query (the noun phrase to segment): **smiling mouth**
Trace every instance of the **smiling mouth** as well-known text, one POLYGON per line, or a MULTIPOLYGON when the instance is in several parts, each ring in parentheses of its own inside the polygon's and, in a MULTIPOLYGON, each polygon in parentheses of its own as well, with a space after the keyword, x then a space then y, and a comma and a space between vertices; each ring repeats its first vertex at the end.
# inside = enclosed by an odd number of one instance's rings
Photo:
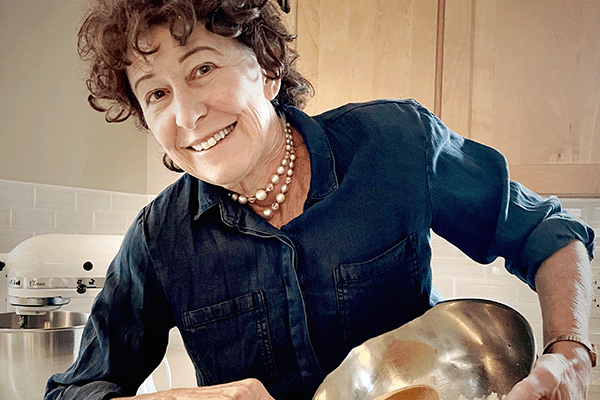
POLYGON ((237 122, 236 122, 221 130, 206 141, 203 142, 197 145, 195 145, 188 147, 198 152, 205 151, 215 146, 219 142, 225 138, 236 126, 237 122))

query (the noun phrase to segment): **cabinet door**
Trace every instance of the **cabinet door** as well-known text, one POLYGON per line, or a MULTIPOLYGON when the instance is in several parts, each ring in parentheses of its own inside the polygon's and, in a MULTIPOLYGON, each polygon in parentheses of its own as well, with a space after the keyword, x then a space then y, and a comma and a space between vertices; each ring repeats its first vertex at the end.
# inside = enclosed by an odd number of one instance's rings
POLYGON ((453 129, 466 136, 490 145, 505 154, 510 164, 513 178, 542 193, 568 195, 599 195, 600 188, 600 48, 600 2, 593 0, 572 1, 562 0, 446 0, 443 36, 444 41, 441 104, 441 118, 453 129))
POLYGON ((338 0, 302 0, 294 3, 297 7, 297 49, 300 55, 298 62, 299 68, 312 81, 317 93, 307 106, 307 113, 318 113, 347 103, 382 98, 414 98, 430 109, 434 107, 434 96, 437 24, 437 0, 362 0, 358 1, 338 0))

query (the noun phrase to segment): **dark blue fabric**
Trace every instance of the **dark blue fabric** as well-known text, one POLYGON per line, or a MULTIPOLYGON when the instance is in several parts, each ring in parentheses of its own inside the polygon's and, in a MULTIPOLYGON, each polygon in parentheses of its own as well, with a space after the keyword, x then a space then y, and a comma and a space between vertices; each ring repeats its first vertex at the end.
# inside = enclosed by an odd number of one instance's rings
POLYGON ((573 239, 582 240, 592 255, 593 231, 580 221, 563 213, 557 199, 545 200, 509 179, 506 161, 499 152, 450 132, 437 118, 414 101, 389 101, 349 105, 312 118, 293 108, 283 110, 291 124, 302 134, 311 156, 312 179, 304 213, 278 230, 247 208, 231 200, 224 189, 209 185, 186 175, 162 193, 138 215, 109 271, 107 282, 97 300, 84 334, 80 358, 66 373, 55 375, 49 382, 47 399, 102 398, 108 393, 131 395, 163 358, 170 328, 177 325, 196 369, 198 384, 207 385, 253 377, 260 379, 276 399, 309 399, 324 377, 342 361, 352 347, 414 319, 442 299, 431 285, 430 255, 430 230, 437 232, 478 262, 487 263, 504 256, 508 270, 534 288, 534 276, 541 261, 573 239))

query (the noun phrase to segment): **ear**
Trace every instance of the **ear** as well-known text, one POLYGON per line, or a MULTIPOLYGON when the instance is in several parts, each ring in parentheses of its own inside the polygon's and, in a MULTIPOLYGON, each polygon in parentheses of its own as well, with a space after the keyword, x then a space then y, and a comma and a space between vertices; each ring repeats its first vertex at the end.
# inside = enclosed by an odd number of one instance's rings
POLYGON ((263 71, 263 89, 265 97, 270 101, 274 100, 278 94, 281 87, 281 78, 274 79, 268 78, 266 71, 263 71))

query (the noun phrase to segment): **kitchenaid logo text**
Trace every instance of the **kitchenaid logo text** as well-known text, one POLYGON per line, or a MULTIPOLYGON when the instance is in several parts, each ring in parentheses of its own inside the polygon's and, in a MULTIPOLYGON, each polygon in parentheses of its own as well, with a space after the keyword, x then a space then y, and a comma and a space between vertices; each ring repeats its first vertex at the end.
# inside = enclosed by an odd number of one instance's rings
POLYGON ((16 287, 18 288, 22 286, 22 282, 20 278, 13 277, 9 277, 9 282, 8 282, 10 287, 16 287))
POLYGON ((49 278, 38 278, 16 277, 8 277, 8 284, 10 288, 24 289, 76 289, 82 287, 98 289, 102 287, 105 281, 105 278, 81 278, 77 277, 69 278, 61 278, 57 277, 49 278))

